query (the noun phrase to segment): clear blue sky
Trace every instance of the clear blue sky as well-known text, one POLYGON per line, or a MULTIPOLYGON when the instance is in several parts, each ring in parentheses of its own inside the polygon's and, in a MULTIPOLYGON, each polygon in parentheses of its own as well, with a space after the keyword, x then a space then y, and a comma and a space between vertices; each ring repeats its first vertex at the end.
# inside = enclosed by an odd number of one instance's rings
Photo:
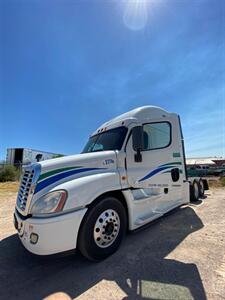
POLYGON ((225 0, 157 0, 144 2, 115 0, 77 0, 72 1, 42 0, 0 0, 0 149, 0 159, 4 159, 6 147, 27 147, 42 150, 67 154, 72 154, 80 152, 90 133, 102 123, 115 116, 136 107, 149 104, 159 106, 181 114, 187 156, 225 155, 225 116, 224 109, 225 94, 225 0))

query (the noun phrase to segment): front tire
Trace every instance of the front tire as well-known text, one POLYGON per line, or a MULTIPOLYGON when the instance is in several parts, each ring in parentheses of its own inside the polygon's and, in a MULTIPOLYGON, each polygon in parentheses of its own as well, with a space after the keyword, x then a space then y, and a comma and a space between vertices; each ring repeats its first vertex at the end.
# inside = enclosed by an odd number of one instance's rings
POLYGON ((122 203, 117 199, 113 197, 109 196, 107 197, 100 198, 98 202, 91 206, 87 212, 82 222, 78 238, 78 247, 80 251, 84 256, 90 260, 96 261, 104 259, 112 254, 117 250, 121 243, 126 232, 127 224, 127 218, 125 209, 122 203))

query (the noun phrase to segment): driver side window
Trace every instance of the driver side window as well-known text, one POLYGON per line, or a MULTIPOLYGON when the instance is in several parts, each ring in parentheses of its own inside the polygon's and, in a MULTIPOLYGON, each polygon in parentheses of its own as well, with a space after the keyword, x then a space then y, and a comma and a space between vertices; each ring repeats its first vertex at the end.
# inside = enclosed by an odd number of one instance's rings
POLYGON ((143 150, 150 150, 164 148, 170 145, 171 141, 171 127, 170 123, 166 122, 158 122, 154 123, 143 124, 144 138, 144 146, 143 150))

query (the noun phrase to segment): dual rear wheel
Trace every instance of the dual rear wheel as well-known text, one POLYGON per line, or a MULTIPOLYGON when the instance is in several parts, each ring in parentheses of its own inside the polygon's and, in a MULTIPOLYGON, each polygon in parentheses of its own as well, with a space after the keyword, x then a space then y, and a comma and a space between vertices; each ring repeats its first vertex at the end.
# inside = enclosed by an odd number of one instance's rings
POLYGON ((204 183, 202 179, 201 178, 199 179, 195 179, 191 182, 190 187, 190 200, 191 202, 195 202, 199 200, 200 197, 201 199, 204 195, 205 190, 204 187, 204 183))

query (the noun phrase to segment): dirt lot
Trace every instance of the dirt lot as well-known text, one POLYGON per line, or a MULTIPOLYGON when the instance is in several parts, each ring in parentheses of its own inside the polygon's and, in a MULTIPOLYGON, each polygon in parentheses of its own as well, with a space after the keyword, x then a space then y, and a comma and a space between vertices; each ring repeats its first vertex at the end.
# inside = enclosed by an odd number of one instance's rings
POLYGON ((16 184, 9 188, 13 191, 8 193, 9 187, 0 185, 0 192, 0 299, 41 299, 51 294, 61 291, 73 298, 88 299, 225 299, 225 188, 214 189, 207 193, 207 198, 198 203, 182 207, 157 221, 143 230, 128 235, 118 252, 106 260, 97 264, 88 262, 78 254, 62 255, 47 257, 39 257, 29 254, 21 245, 12 224, 12 217, 16 195, 16 184))

